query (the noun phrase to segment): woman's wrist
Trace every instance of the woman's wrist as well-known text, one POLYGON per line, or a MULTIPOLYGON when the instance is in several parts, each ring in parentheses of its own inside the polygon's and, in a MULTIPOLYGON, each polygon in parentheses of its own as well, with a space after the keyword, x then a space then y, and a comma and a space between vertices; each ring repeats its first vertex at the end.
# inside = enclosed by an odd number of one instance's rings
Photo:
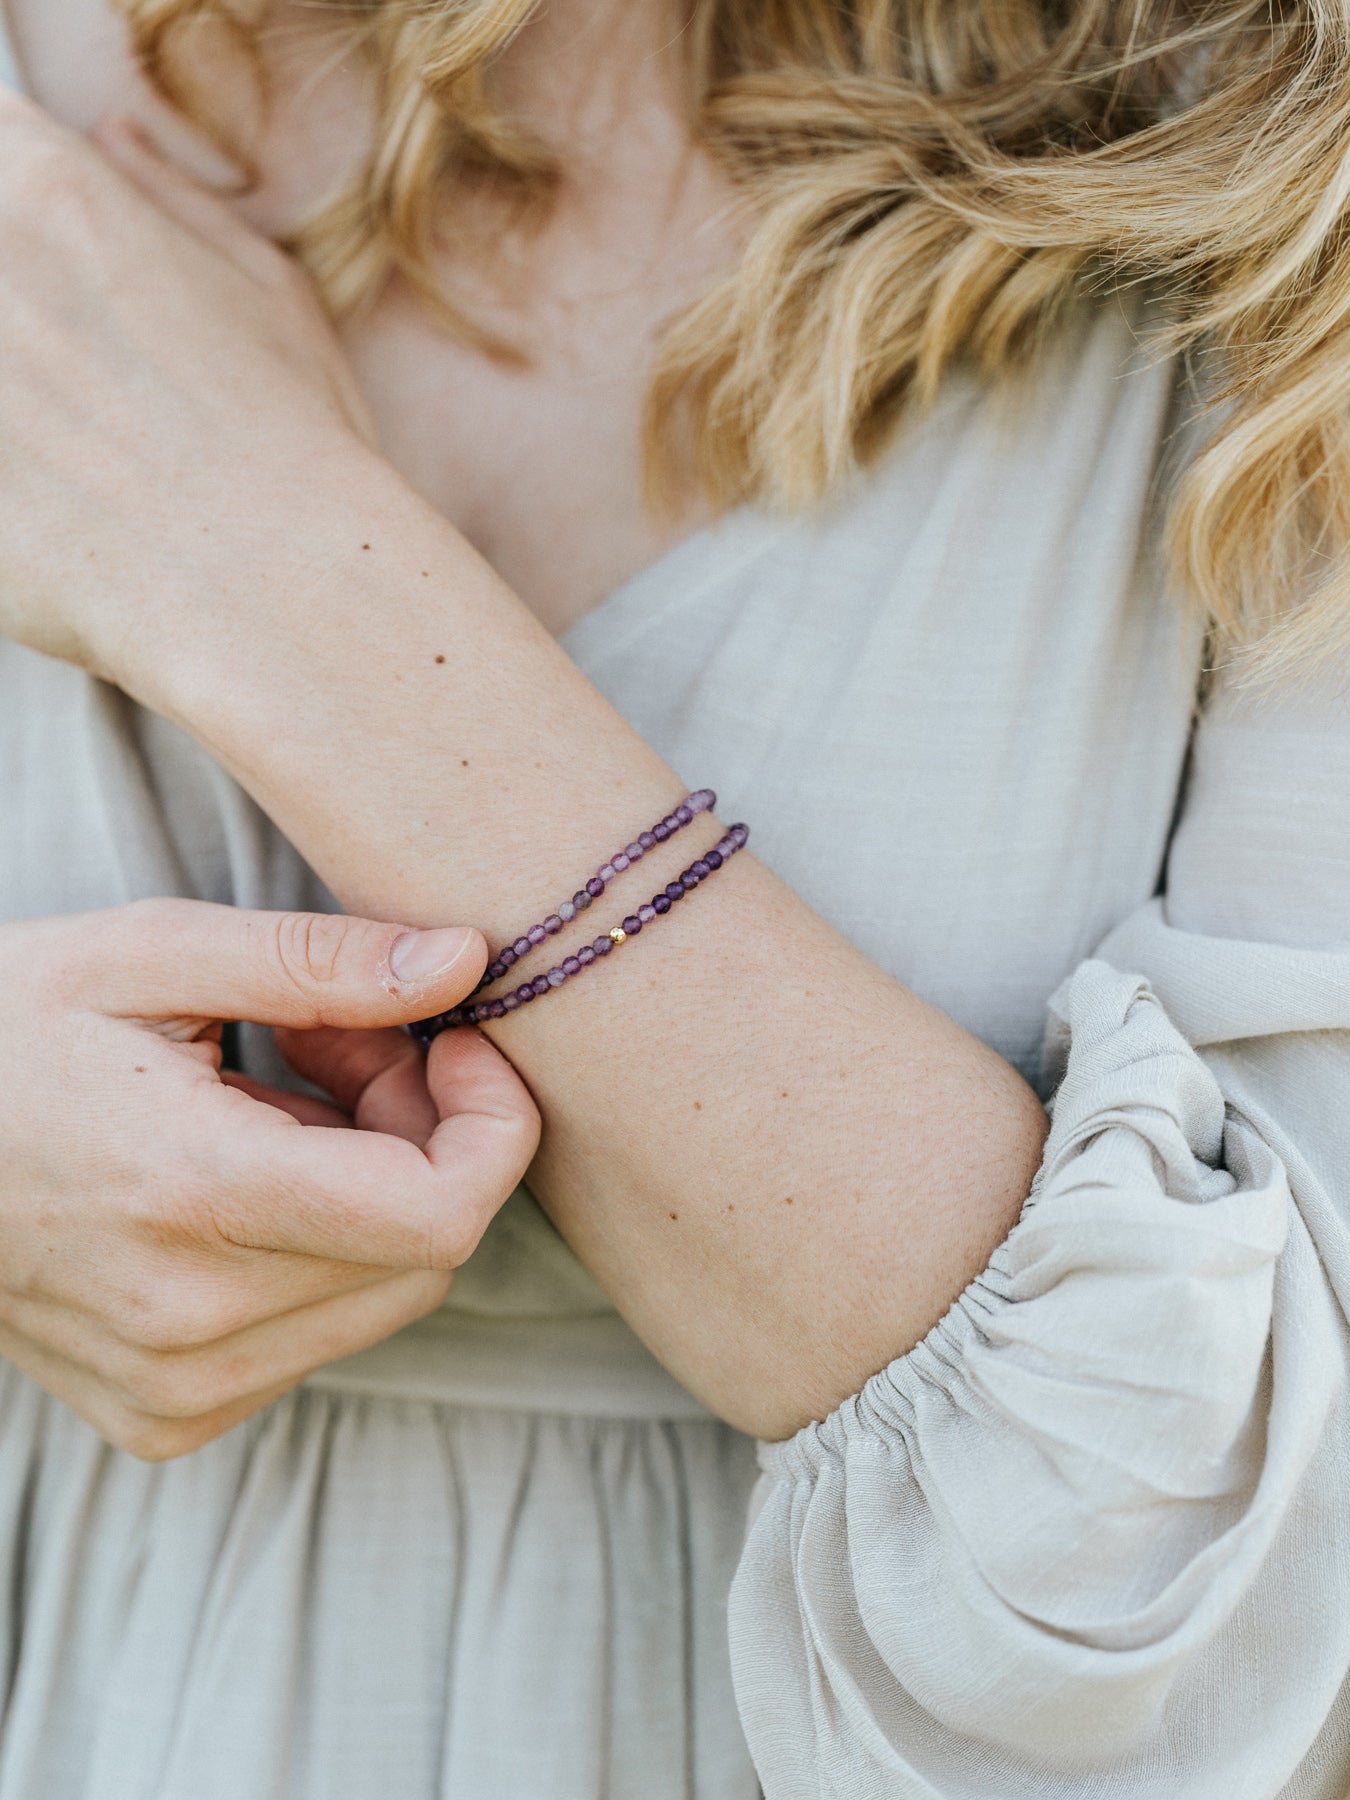
MULTIPOLYGON (((377 457, 359 447, 331 462, 297 507, 256 508, 227 540, 225 554, 207 553, 178 620, 127 683, 137 697, 193 734, 259 800, 351 908, 372 907, 430 924, 460 913, 500 936, 552 899, 559 881, 590 874, 590 865, 642 823, 676 805, 688 787, 621 718, 471 546, 377 457)), ((687 846, 662 846, 651 862, 651 874, 666 882, 679 873, 687 846)))

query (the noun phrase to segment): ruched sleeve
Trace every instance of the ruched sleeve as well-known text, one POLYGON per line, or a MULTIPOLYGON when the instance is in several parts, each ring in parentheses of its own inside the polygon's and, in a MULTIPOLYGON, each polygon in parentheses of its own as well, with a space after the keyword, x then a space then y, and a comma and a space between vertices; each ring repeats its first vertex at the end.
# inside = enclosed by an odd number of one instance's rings
POLYGON ((1284 700, 1221 693, 1200 726, 1164 897, 1125 921, 1052 998, 1046 1062, 1053 1121, 1041 1170, 1019 1221, 990 1263, 929 1335, 823 1422, 761 1452, 763 1472, 730 1610, 738 1702, 768 1800, 1022 1800, 1022 1796, 1188 1800, 1331 1800, 1350 1792, 1350 1021, 1350 703, 1331 695, 1284 700))

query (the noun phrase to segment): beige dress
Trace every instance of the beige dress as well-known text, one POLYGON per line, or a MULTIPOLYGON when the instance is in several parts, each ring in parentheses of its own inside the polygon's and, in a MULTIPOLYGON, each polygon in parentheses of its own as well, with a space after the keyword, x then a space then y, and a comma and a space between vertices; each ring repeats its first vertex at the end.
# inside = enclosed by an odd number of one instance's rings
MULTIPOLYGON (((985 1038, 1056 1097, 1050 1149, 1021 1223, 941 1325, 828 1420, 780 1446, 756 1448, 708 1415, 634 1339, 522 1189, 507 1206, 437 1316, 340 1365, 193 1457, 151 1468, 113 1450, 18 1372, 0 1368, 0 1800, 753 1800, 761 1780, 769 1800, 1333 1799, 1350 1789, 1350 1329, 1350 706, 1328 693, 1209 701, 1186 768, 1202 648, 1152 563, 1159 454, 1174 412, 1172 371, 1136 363, 1130 323, 1110 307, 1067 330, 1028 386, 996 399, 957 381, 865 486, 822 518, 783 524, 742 510, 626 585, 566 637, 569 654, 691 784, 711 783, 754 826, 756 850, 870 956, 985 1038)), ((318 883, 260 813, 188 739, 75 670, 0 641, 0 917, 55 913, 169 891, 257 907, 324 903, 318 883)), ((266 1041, 247 1033, 246 1065, 275 1073, 266 1041)))

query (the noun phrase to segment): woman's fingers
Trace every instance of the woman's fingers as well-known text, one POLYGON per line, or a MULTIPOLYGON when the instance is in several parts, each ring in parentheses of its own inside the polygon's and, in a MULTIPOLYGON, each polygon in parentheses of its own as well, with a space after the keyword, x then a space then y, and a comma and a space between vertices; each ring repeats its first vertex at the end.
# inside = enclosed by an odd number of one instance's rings
POLYGON ((111 1336, 96 1320, 43 1302, 8 1301, 0 1328, 99 1382, 117 1406, 147 1417, 184 1422, 223 1416, 254 1397, 291 1387, 316 1368, 355 1354, 439 1307, 451 1286, 449 1274, 406 1271, 262 1322, 208 1344, 167 1350, 131 1344, 111 1336))
POLYGON ((474 987, 487 961, 483 936, 468 926, 422 931, 335 914, 264 912, 178 899, 153 899, 81 917, 78 939, 49 920, 38 926, 65 941, 67 982, 72 1002, 113 1016, 149 1022, 232 1019, 309 1028, 324 1025, 375 1027, 406 1023, 454 1004, 474 987))
POLYGON ((213 1228, 233 1244, 406 1269, 456 1269, 470 1255, 490 1220, 531 1161, 539 1139, 539 1115, 523 1083, 507 1061, 477 1032, 444 1033, 454 1039, 428 1065, 430 1089, 441 1118, 424 1149, 384 1133, 301 1127, 236 1090, 202 1083, 185 1124, 196 1146, 203 1180, 212 1184, 209 1212, 213 1228))
POLYGON ((312 1031, 280 1029, 275 1034, 278 1048, 296 1073, 333 1096, 339 1108, 364 1130, 388 1133, 424 1147, 441 1118, 427 1088, 425 1057, 419 1048, 403 1030, 348 1030, 322 1027, 312 1031))
POLYGON ((349 1129, 354 1128, 354 1121, 336 1105, 306 1094, 277 1088, 234 1070, 221 1070, 220 1079, 224 1085, 237 1089, 255 1099, 283 1111, 303 1125, 349 1129))
POLYGON ((276 286, 290 265, 284 254, 240 219, 222 199, 167 158, 140 122, 127 116, 103 120, 89 135, 105 156, 169 217, 260 282, 276 286))
POLYGON ((0 1108, 0 1348, 114 1441, 148 1456, 178 1455, 228 1428, 320 1365, 352 1354, 433 1308, 528 1164, 538 1139, 538 1113, 514 1070, 479 1033, 459 1033, 427 1070, 403 1033, 330 1033, 317 1051, 369 1130, 356 1130, 343 1110, 238 1076, 221 1079, 212 1023, 223 1016, 381 1024, 440 1008, 472 986, 485 961, 478 933, 404 933, 396 926, 317 915, 243 914, 194 902, 157 902, 96 915, 0 925, 0 1087, 12 1103, 0 1108))
POLYGON ((232 1429, 295 1387, 295 1381, 273 1382, 265 1391, 241 1399, 215 1413, 186 1420, 164 1420, 137 1410, 120 1398, 115 1390, 94 1373, 58 1355, 40 1343, 0 1323, 0 1354, 83 1418, 105 1441, 148 1462, 164 1461, 190 1453, 232 1429))
MULTIPOLYGON (((233 263, 243 273, 263 284, 302 298, 318 317, 322 311, 317 295, 298 263, 275 243, 252 228, 219 192, 205 185, 166 156, 138 120, 124 116, 103 121, 90 135, 106 157, 170 219, 233 263)), ((370 408, 343 357, 334 353, 325 359, 330 387, 352 427, 368 444, 376 445, 378 436, 370 408)))

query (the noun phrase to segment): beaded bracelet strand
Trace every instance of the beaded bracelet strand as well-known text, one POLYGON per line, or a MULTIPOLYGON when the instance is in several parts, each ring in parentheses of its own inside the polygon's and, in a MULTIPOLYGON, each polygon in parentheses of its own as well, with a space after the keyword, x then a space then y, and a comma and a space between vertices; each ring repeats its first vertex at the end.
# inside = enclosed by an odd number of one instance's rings
POLYGON ((635 936, 724 865, 748 841, 749 827, 743 823, 733 824, 715 847, 702 855, 665 888, 618 925, 553 968, 505 996, 489 1001, 467 1002, 433 1018, 410 1025, 407 1029, 425 1048, 444 1030, 501 1018, 557 988, 635 936))
POLYGON ((715 807, 717 795, 710 789, 701 789, 691 793, 667 815, 604 863, 574 896, 541 922, 532 926, 511 944, 502 948, 489 964, 474 993, 478 993, 506 975, 513 965, 526 957, 548 937, 555 935, 603 894, 611 881, 641 860, 645 853, 686 826, 698 815, 715 807))

